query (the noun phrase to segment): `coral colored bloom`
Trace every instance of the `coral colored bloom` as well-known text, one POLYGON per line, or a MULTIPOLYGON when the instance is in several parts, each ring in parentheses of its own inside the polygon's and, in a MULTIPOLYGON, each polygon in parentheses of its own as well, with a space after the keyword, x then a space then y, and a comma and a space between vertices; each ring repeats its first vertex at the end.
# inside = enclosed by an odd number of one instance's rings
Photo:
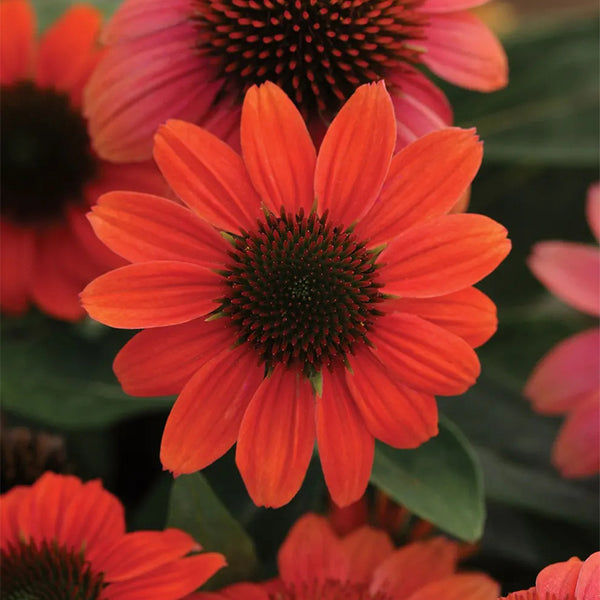
POLYGON ((0 521, 2 598, 57 598, 67 600, 176 600, 195 590, 225 564, 224 556, 214 553, 196 553, 200 548, 190 536, 179 530, 125 532, 124 510, 118 499, 103 489, 99 481, 83 483, 76 477, 58 475, 48 472, 32 486, 18 486, 0 497, 0 521))
POLYGON ((289 501, 301 486, 316 439, 327 484, 336 503, 348 504, 363 494, 371 471, 375 438, 397 447, 414 448, 437 433, 437 410, 434 394, 459 395, 475 382, 480 366, 473 348, 487 340, 496 328, 495 307, 487 297, 470 286, 492 271, 510 250, 505 229, 487 217, 471 214, 445 214, 472 180, 481 162, 482 148, 473 132, 450 128, 422 138, 392 158, 395 141, 394 107, 383 83, 361 86, 339 113, 326 133, 318 157, 300 113, 281 89, 269 82, 248 91, 241 114, 242 158, 211 133, 182 121, 170 121, 156 133, 155 160, 185 207, 161 198, 125 192, 104 195, 90 216, 95 232, 109 247, 134 263, 98 278, 83 291, 82 300, 91 317, 117 328, 146 328, 121 350, 113 366, 125 390, 133 395, 180 394, 165 427, 161 451, 162 466, 178 474, 200 470, 221 456, 237 441, 237 463, 252 499, 259 505, 279 506, 289 501))
POLYGON ((228 587, 218 593, 200 593, 190 596, 189 600, 296 600, 413 600, 497 600, 499 586, 486 575, 479 573, 456 573, 458 558, 458 545, 441 537, 412 543, 395 550, 388 535, 380 530, 365 526, 343 537, 337 537, 325 519, 316 515, 308 514, 299 519, 292 528, 278 553, 279 578, 264 584, 239 584, 228 587))
POLYGON ((564 562, 552 564, 544 568, 537 576, 535 586, 528 589, 511 593, 501 600, 597 600, 600 596, 600 551, 589 556, 583 563, 578 557, 573 557, 564 562))
POLYGON ((129 187, 143 191, 160 193, 164 186, 157 170, 151 164, 115 165, 99 160, 91 149, 86 122, 80 113, 82 89, 100 55, 96 45, 101 15, 91 7, 79 5, 67 11, 37 42, 34 37, 35 17, 29 3, 24 0, 3 0, 0 4, 0 109, 2 113, 2 130, 0 140, 1 181, 0 232, 0 304, 3 312, 19 315, 25 312, 31 302, 50 315, 63 320, 75 320, 85 315, 77 296, 88 282, 107 270, 123 264, 123 260, 105 248, 94 235, 85 215, 99 194, 115 188, 129 187))
POLYGON ((502 47, 488 27, 466 9, 483 4, 486 0, 157 0, 126 0, 110 21, 102 37, 109 49, 86 91, 86 113, 90 118, 93 144, 101 156, 118 161, 145 159, 151 155, 153 133, 170 117, 198 123, 234 147, 239 149, 239 120, 243 95, 253 85, 269 80, 279 85, 300 109, 316 142, 320 141, 330 120, 359 85, 384 79, 394 102, 398 123, 398 148, 429 132, 452 124, 452 113, 445 95, 416 67, 422 63, 445 80, 470 89, 492 92, 507 83, 507 61, 502 47))
MULTIPOLYGON (((564 477, 584 477, 600 472, 600 329, 594 328, 571 337, 560 343, 541 359, 528 380, 524 392, 531 401, 534 409, 543 414, 567 414, 566 420, 554 444, 552 455, 553 462, 564 477)), ((600 315, 600 248, 589 245, 557 241, 545 241, 535 245, 528 263, 535 276, 554 294, 574 308, 595 316, 600 315)), ((600 186, 596 184, 590 188, 587 201, 587 220, 596 238, 600 240, 600 186)))

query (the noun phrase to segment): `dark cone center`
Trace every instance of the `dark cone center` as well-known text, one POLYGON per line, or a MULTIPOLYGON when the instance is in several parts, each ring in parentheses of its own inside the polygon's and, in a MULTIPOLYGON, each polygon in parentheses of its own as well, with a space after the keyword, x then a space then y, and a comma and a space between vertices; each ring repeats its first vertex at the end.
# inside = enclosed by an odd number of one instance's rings
POLYGON ((396 69, 404 63, 419 63, 420 51, 409 42, 423 38, 426 18, 419 10, 422 0, 193 0, 193 19, 198 32, 197 50, 213 61, 218 73, 226 82, 225 92, 236 95, 240 100, 251 85, 271 81, 280 86, 295 102, 307 119, 320 115, 329 121, 359 85, 385 78, 392 68, 396 69))
POLYGON ((71 105, 66 95, 53 89, 39 88, 29 81, 23 81, 7 86, 2 86, 0 93, 0 106, 2 121, 2 132, 0 138, 0 164, 1 212, 3 216, 18 224, 35 225, 55 220, 61 216, 67 204, 82 201, 84 185, 95 175, 96 164, 91 148, 85 120, 71 105))
POLYGON ((2 550, 0 568, 1 600, 99 600, 103 586, 102 575, 93 573, 89 563, 85 561, 81 553, 77 553, 58 546, 55 542, 42 541, 39 545, 34 542, 26 543, 20 541, 16 546, 10 545, 2 550))
POLYGON ((383 298, 377 278, 376 256, 348 230, 329 224, 326 215, 319 217, 312 213, 307 217, 301 212, 297 215, 286 214, 283 210, 281 216, 267 215, 254 232, 246 232, 236 238, 234 250, 230 252, 231 262, 224 273, 230 291, 218 311, 230 318, 239 330, 239 341, 252 344, 269 370, 279 363, 298 368, 307 377, 314 377, 321 369, 344 361, 355 345, 367 342, 367 334, 380 312, 376 307, 383 298))

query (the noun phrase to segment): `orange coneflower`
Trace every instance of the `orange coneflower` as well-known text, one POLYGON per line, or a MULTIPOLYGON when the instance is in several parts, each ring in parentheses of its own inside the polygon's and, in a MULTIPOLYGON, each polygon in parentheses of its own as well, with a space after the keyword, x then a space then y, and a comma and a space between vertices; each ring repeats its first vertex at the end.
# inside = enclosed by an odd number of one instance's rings
POLYGON ((499 600, 597 600, 600 596, 600 552, 595 552, 584 561, 574 556, 566 561, 549 565, 540 571, 536 579, 536 585, 526 590, 513 592, 499 600))
POLYGON ((63 600, 176 600, 195 590, 225 564, 223 556, 215 553, 189 554, 200 550, 200 546, 187 534, 179 530, 125 532, 124 510, 118 499, 103 488, 99 481, 83 483, 78 478, 47 472, 32 486, 18 486, 0 497, 0 525, 1 553, 0 570, 3 598, 59 598, 63 600))
POLYGON ((109 49, 86 91, 86 111, 90 118, 93 142, 100 155, 119 161, 148 158, 152 149, 152 135, 169 117, 192 121, 214 133, 235 148, 239 147, 239 116, 244 93, 252 86, 269 80, 281 86, 302 113, 317 144, 333 116, 359 85, 384 78, 394 102, 398 124, 397 132, 399 148, 430 131, 452 124, 452 112, 444 95, 416 66, 423 64, 446 80, 471 89, 491 92, 507 83, 507 63, 505 53, 493 33, 467 9, 487 0, 126 0, 110 21, 102 37, 109 49))
POLYGON ((132 187, 141 191, 160 193, 164 185, 157 170, 150 164, 114 165, 98 159, 91 148, 86 122, 81 113, 82 90, 100 56, 96 43, 101 21, 98 11, 82 4, 69 10, 36 43, 34 14, 27 0, 3 0, 0 4, 0 109, 2 116, 2 129, 0 137, 1 184, 0 229, 0 303, 3 313, 22 314, 32 302, 45 312, 59 319, 76 320, 85 314, 78 301, 78 293, 94 277, 123 263, 122 259, 106 249, 93 234, 85 215, 99 194, 118 187, 132 187))
POLYGON ((386 533, 368 526, 364 526, 343 537, 337 537, 326 520, 316 515, 309 514, 300 518, 292 528, 278 553, 279 578, 263 584, 236 584, 216 593, 200 593, 191 595, 187 600, 448 600, 497 600, 500 586, 489 577, 481 573, 456 573, 458 558, 458 544, 441 537, 411 543, 395 549, 386 533))
POLYGON ((325 136, 318 157, 302 117, 289 98, 271 82, 250 89, 244 101, 241 124, 243 158, 209 132, 186 122, 170 121, 157 132, 154 158, 184 206, 151 195, 117 192, 103 196, 90 217, 97 235, 111 248, 135 264, 110 272, 88 285, 81 297, 90 316, 117 328, 146 328, 122 349, 113 366, 125 390, 134 395, 181 393, 167 421, 160 452, 164 467, 178 474, 206 467, 237 442, 237 463, 254 502, 275 507, 288 502, 299 489, 317 439, 326 482, 336 503, 347 504, 362 496, 370 474, 376 437, 396 447, 414 448, 437 433, 436 395, 462 394, 477 378, 480 365, 472 348, 486 341, 496 328, 495 306, 487 297, 470 286, 492 271, 510 250, 505 228, 485 216, 446 214, 474 177, 482 157, 481 145, 472 131, 449 129, 427 135, 394 156, 395 120, 391 98, 383 83, 362 85, 337 115, 325 136))

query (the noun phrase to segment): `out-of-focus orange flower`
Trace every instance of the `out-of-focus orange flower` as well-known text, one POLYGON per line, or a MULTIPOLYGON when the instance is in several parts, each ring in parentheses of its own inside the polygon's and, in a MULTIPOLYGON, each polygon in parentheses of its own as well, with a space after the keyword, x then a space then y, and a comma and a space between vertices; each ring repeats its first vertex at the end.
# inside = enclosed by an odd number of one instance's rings
POLYGON ((292 528, 278 553, 279 577, 265 584, 237 584, 215 593, 201 593, 193 595, 188 600, 329 600, 440 600, 497 600, 499 585, 483 573, 456 573, 458 554, 457 544, 442 537, 411 543, 395 550, 387 534, 379 530, 365 526, 343 537, 336 537, 326 519, 310 514, 302 517, 292 528))
POLYGON ((596 552, 582 562, 579 558, 573 557, 566 561, 552 564, 544 568, 537 576, 535 586, 528 589, 511 593, 501 600, 597 600, 600 596, 600 552, 596 552))
POLYGON ((253 85, 271 81, 281 86, 305 117, 314 140, 319 143, 332 118, 360 84, 385 79, 396 109, 398 148, 425 134, 452 124, 452 111, 443 93, 416 67, 422 63, 445 80, 470 89, 492 92, 507 83, 507 61, 503 49, 491 30, 467 9, 485 3, 481 0, 320 0, 308 2, 286 2, 279 0, 126 0, 110 21, 102 38, 109 48, 86 92, 86 113, 90 118, 93 143, 100 155, 119 161, 148 158, 152 150, 152 136, 157 127, 169 118, 188 120, 203 126, 235 148, 239 147, 239 118, 244 93, 253 85))
MULTIPOLYGON (((567 418, 560 431, 553 447, 552 456, 553 463, 565 477, 584 477, 600 472, 600 329, 594 328, 575 335, 560 343, 541 359, 528 380, 524 392, 531 401, 535 410, 546 415, 567 414, 567 418)), ((595 316, 600 315, 600 249, 596 246, 560 241, 544 241, 535 245, 528 263, 535 276, 556 296, 576 309, 595 316)), ((587 201, 587 220, 594 234, 600 240, 600 186, 596 184, 590 188, 587 201)))
MULTIPOLYGON (((333 531, 338 535, 346 535, 365 525, 371 525, 386 532, 396 543, 403 543, 426 539, 435 535, 435 526, 430 522, 413 515, 406 507, 397 503, 381 490, 374 490, 373 497, 367 493, 357 501, 347 506, 339 507, 331 500, 329 510, 328 519, 333 531)), ((459 542, 458 545, 459 559, 463 560, 477 553, 479 544, 459 542)))
POLYGON ((108 250, 94 235, 85 215, 100 193, 123 187, 161 194, 165 186, 156 168, 149 163, 130 165, 115 165, 98 159, 91 148, 86 122, 81 113, 82 90, 100 56, 97 41, 101 20, 98 10, 83 4, 69 9, 37 42, 35 36, 35 15, 27 0, 3 0, 0 4, 0 109, 2 113, 2 130, 0 138, 0 179, 2 200, 0 208, 0 305, 4 313, 21 315, 32 302, 43 311, 57 318, 72 321, 85 315, 77 296, 89 281, 111 268, 124 264, 121 258, 108 250))
POLYGON ((47 472, 32 486, 18 486, 0 497, 0 530, 2 594, 9 598, 59 598, 63 600, 176 600, 195 590, 225 564, 224 556, 214 553, 197 553, 201 548, 188 534, 176 529, 125 533, 124 510, 118 499, 103 489, 99 481, 83 483, 77 478, 47 472))
POLYGON ((473 348, 485 342, 496 329, 495 305, 483 294, 471 286, 493 270, 511 249, 504 228, 484 215, 447 213, 476 174, 483 151, 473 131, 447 129, 427 135, 392 157, 395 144, 395 119, 391 99, 382 82, 361 86, 335 118, 317 154, 300 113, 282 90, 270 82, 250 89, 244 103, 241 126, 243 159, 211 133, 183 121, 170 121, 156 133, 155 158, 168 181, 186 206, 161 198, 119 191, 102 197, 90 217, 97 235, 113 250, 134 263, 92 281, 81 296, 90 316, 117 328, 147 328, 123 347, 113 367, 126 392, 138 395, 181 393, 165 426, 161 451, 162 466, 176 473, 190 473, 211 464, 237 442, 237 463, 252 499, 259 505, 279 506, 289 501, 300 488, 317 439, 325 479, 335 503, 346 505, 363 495, 371 471, 375 437, 396 447, 414 448, 437 433, 438 419, 434 394, 460 395, 473 384, 481 369, 473 348))

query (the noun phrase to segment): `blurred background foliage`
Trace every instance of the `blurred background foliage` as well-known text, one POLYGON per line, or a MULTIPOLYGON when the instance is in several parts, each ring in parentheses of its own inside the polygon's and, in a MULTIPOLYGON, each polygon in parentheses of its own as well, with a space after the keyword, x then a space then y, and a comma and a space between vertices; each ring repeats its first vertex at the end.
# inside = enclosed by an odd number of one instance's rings
MULTIPOLYGON (((478 384, 462 397, 438 400, 443 416, 440 435, 414 452, 378 447, 371 484, 461 540, 479 540, 479 551, 470 561, 470 566, 485 569, 501 581, 506 591, 530 586, 539 568, 572 555, 587 556, 598 548, 598 480, 569 481, 560 478, 550 465, 550 449, 561 420, 534 414, 520 391, 537 360, 558 341, 593 324, 593 320, 572 310, 551 297, 531 275, 524 262, 534 242, 544 239, 561 239, 594 243, 583 214, 586 188, 598 178, 598 20, 596 0, 554 1, 517 0, 483 6, 480 13, 501 35, 509 57, 511 82, 506 89, 486 96, 442 84, 453 105, 458 126, 476 126, 485 144, 484 164, 472 188, 471 211, 489 215, 507 227, 514 246, 509 258, 479 286, 497 302, 500 326, 494 338, 479 351, 483 370, 478 384)), ((14 465, 19 443, 28 445, 29 459, 41 461, 57 447, 31 441, 40 430, 58 436, 62 449, 59 467, 85 478, 99 477, 124 501, 131 528, 161 528, 167 523, 189 530, 206 548, 226 552, 231 566, 216 583, 274 574, 276 550, 295 519, 308 510, 326 511, 328 502, 318 460, 314 459, 301 492, 288 506, 276 511, 255 508, 247 495, 230 453, 202 473, 173 479, 161 470, 158 455, 160 435, 173 398, 130 398, 123 393, 111 372, 111 361, 131 333, 110 330, 90 321, 66 326, 33 312, 24 319, 3 319, 2 330, 3 490, 11 484, 10 477, 28 465, 14 465), (25 440, 5 433, 17 425, 34 432, 25 440)), ((41 30, 73 3, 67 0, 36 0, 41 30)), ((95 0, 95 4, 108 16, 118 4, 116 0, 95 0)))

